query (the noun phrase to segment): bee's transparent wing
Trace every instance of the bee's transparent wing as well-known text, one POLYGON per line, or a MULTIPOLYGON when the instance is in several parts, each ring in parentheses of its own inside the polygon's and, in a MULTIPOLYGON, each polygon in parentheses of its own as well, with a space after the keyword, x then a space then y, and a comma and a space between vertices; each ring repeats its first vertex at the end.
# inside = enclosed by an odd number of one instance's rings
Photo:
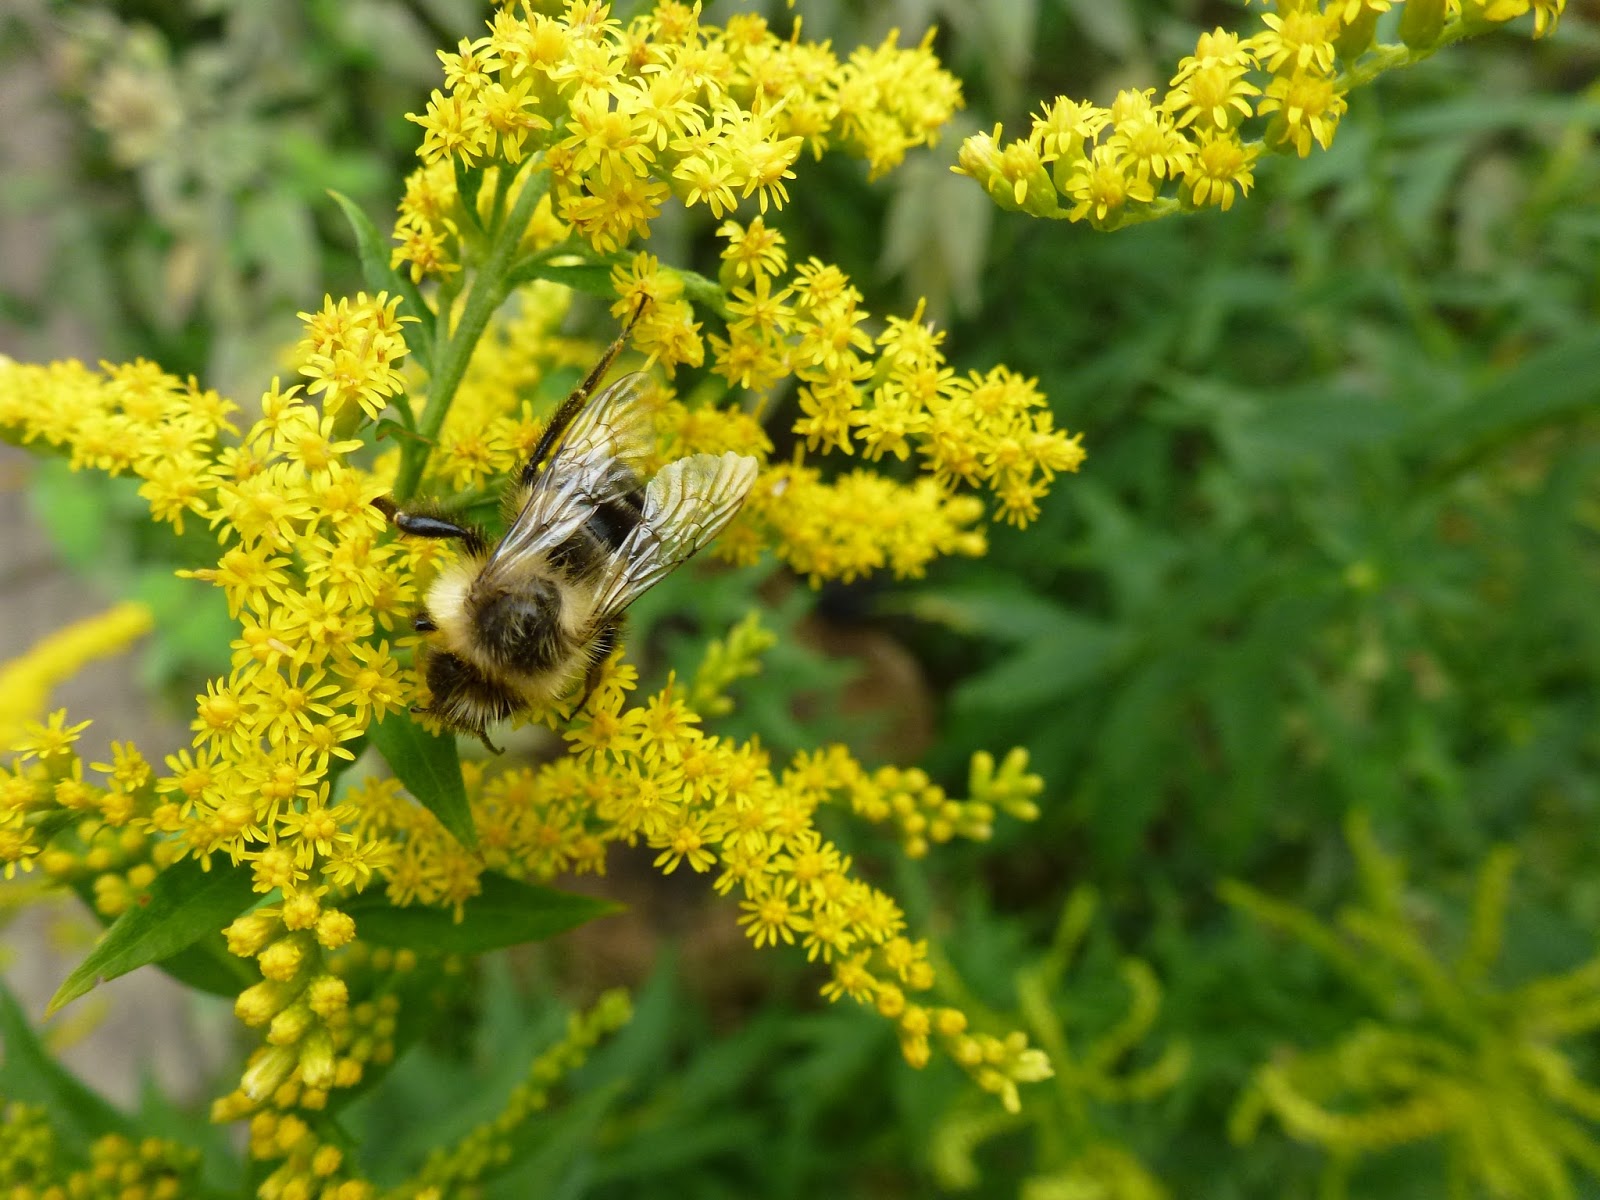
POLYGON ((626 494, 640 483, 639 466, 651 451, 652 433, 647 407, 641 402, 649 387, 646 375, 632 374, 607 387, 578 413, 533 481, 525 501, 485 566, 489 571, 560 545, 582 527, 601 504, 626 494))
POLYGON ((753 458, 729 451, 720 455, 698 454, 668 463, 647 486, 641 519, 615 555, 616 572, 602 584, 595 609, 601 619, 621 613, 633 600, 712 540, 737 513, 757 475, 757 464, 753 458))

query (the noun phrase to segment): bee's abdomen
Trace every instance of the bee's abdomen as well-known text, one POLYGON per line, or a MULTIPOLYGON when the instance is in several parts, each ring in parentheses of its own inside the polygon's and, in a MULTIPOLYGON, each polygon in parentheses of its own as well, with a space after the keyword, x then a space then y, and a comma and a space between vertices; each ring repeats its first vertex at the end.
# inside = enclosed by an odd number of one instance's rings
POLYGON ((528 675, 547 671, 562 661, 568 654, 561 622, 561 595, 556 585, 547 579, 532 579, 515 590, 501 590, 482 598, 475 607, 475 623, 478 649, 497 668, 506 673, 528 675))
POLYGON ((466 660, 452 653, 440 651, 428 655, 426 673, 432 700, 431 711, 449 726, 481 735, 488 724, 505 719, 521 707, 520 697, 491 680, 466 660))
POLYGON ((632 490, 598 505, 584 527, 589 534, 611 551, 618 551, 641 520, 644 501, 643 488, 635 486, 632 490))
POLYGON ((643 488, 637 484, 626 491, 599 503, 583 525, 552 552, 551 561, 577 578, 599 574, 611 558, 620 551, 629 536, 641 521, 644 498, 643 488))

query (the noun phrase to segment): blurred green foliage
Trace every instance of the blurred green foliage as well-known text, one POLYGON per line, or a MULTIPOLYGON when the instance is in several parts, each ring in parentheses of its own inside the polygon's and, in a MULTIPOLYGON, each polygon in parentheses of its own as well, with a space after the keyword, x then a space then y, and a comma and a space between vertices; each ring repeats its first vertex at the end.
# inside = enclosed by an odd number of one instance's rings
MULTIPOLYGON (((1461 45, 1356 95, 1332 151, 1262 169, 1258 192, 1228 214, 1163 221, 1109 236, 999 214, 946 168, 961 130, 879 190, 851 164, 805 162, 781 225, 797 260, 816 250, 856 275, 880 313, 927 292, 957 362, 1005 361, 1039 378, 1064 427, 1084 431, 1090 459, 1026 532, 997 530, 986 560, 943 564, 922 584, 803 591, 761 569, 661 587, 640 605, 637 639, 647 671, 682 670, 757 603, 781 638, 761 676, 733 683, 729 730, 761 733, 778 752, 845 734, 859 746, 916 736, 838 705, 851 678, 867 696, 882 660, 860 649, 852 667, 821 652, 841 629, 916 659, 879 708, 927 707, 927 767, 953 787, 975 748, 1023 743, 1048 783, 1040 822, 994 847, 943 849, 922 866, 880 864, 951 937, 938 951, 981 1006, 1021 1016, 1059 1062, 1019 1117, 977 1112, 953 1068, 910 1072, 878 1021, 818 1011, 791 979, 663 947, 703 935, 678 891, 660 893, 662 951, 631 1025, 570 1081, 573 1093, 489 1196, 971 1195, 1052 1198, 1600 1195, 1600 1161, 1538 1104, 1592 1105, 1593 1020, 1529 1029, 1523 1073, 1478 1073, 1517 997, 1542 996, 1595 954, 1600 901, 1600 152, 1600 28, 1575 4, 1555 38, 1535 44, 1507 34, 1461 45), (1432 1127, 1354 1147, 1284 1113, 1285 1078, 1342 1120, 1454 1086, 1455 1141, 1432 1127), (1493 1103, 1518 1104, 1533 1136, 1499 1148, 1471 1131, 1493 1103), (1492 991, 1470 956, 1496 942, 1512 847, 1522 862, 1492 991), (1365 885, 1369 908, 1319 921, 1365 885)), ((102 323, 115 350, 222 373, 259 360, 319 289, 355 278, 350 244, 321 188, 332 185, 381 212, 414 139, 394 123, 432 77, 428 23, 466 33, 477 17, 423 4, 150 6, 140 14, 62 5, 63 28, 102 54, 110 21, 147 22, 128 62, 182 95, 264 27, 287 39, 205 117, 236 159, 194 142, 174 161, 131 157, 84 105, 57 197, 63 285, 49 300, 102 323)), ((967 128, 1021 124, 1042 98, 1158 84, 1201 27, 1238 20, 1236 8, 1193 0, 1058 0, 988 5, 910 0, 884 6, 801 0, 807 32, 846 47, 941 19, 941 53, 968 84, 967 128)), ((343 1118, 372 1145, 440 1145, 485 1116, 550 1034, 552 996, 505 967, 467 1001, 457 1034, 435 1032, 343 1118)), ((91 530, 128 497, 79 493, 47 469, 36 485, 69 560, 105 566, 91 530)), ((544 952, 551 976, 582 992, 581 945, 544 952)), ((170 546, 127 562, 165 571, 182 556, 170 546)), ((687 223, 655 251, 694 256, 687 223)), ((53 1078, 42 1089, 112 1119, 53 1078)), ((18 1091, 18 1057, 9 1054, 0 1090, 18 1091)))

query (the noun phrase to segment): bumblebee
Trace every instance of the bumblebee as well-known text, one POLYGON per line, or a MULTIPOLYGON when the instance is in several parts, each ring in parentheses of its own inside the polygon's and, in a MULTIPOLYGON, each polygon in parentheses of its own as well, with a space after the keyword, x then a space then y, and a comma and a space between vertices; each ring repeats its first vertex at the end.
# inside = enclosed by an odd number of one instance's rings
POLYGON ((583 682, 587 698, 620 636, 624 612, 635 599, 710 542, 737 513, 756 477, 756 460, 733 452, 694 455, 669 462, 647 481, 640 468, 653 447, 644 375, 628 375, 593 395, 639 317, 637 311, 623 332, 555 413, 505 498, 507 531, 492 547, 480 530, 424 509, 401 510, 388 498, 378 504, 401 533, 460 541, 465 553, 434 580, 412 626, 430 636, 423 658, 432 703, 422 711, 450 729, 476 736, 493 751, 486 728, 528 708, 560 700, 583 682))

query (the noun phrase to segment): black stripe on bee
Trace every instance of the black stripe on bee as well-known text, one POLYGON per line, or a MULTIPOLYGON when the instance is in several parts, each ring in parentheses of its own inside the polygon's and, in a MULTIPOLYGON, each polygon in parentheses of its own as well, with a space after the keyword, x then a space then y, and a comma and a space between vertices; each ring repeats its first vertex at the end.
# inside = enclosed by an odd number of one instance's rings
POLYGON ((577 579, 600 574, 615 555, 619 553, 629 537, 641 522, 645 495, 642 485, 636 481, 627 491, 600 501, 577 531, 551 550, 549 560, 552 566, 577 579))
POLYGON ((637 485, 626 493, 599 504, 584 526, 585 530, 598 541, 614 552, 619 550, 641 521, 645 497, 643 488, 637 485))
POLYGON ((450 652, 439 650, 427 654, 426 675, 433 702, 428 710, 454 727, 470 730, 481 735, 488 724, 505 719, 524 706, 521 698, 513 691, 488 677, 466 660, 450 652))

